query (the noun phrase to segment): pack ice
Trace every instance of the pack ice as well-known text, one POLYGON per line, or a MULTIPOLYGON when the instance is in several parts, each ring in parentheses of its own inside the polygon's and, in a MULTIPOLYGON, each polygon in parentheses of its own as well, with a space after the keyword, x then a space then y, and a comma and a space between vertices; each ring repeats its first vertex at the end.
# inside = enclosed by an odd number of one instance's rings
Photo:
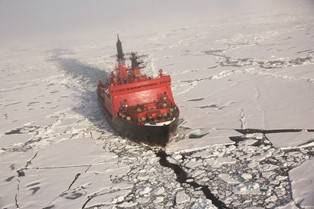
POLYGON ((215 208, 254 208, 281 209, 314 208, 314 50, 314 3, 308 0, 251 1, 247 0, 225 1, 185 0, 163 1, 82 1, 41 1, 33 0, 25 1, 0 1, 0 169, 0 209, 40 209, 151 208, 191 208, 196 209, 215 208), (171 75, 174 96, 181 111, 178 132, 165 147, 153 146, 119 137, 108 125, 98 104, 95 89, 99 79, 104 80, 114 67, 116 33, 120 34, 127 46, 149 56, 144 59, 148 73, 156 74, 160 68, 171 75))

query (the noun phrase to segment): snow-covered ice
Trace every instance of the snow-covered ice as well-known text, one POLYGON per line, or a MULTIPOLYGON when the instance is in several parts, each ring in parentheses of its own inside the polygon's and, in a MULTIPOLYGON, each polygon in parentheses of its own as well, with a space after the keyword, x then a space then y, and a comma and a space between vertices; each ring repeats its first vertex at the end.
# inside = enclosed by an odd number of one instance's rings
POLYGON ((293 190, 293 195, 294 201, 300 206, 298 207, 309 208, 313 208, 314 202, 314 190, 313 192, 314 182, 313 170, 314 164, 313 159, 311 159, 303 164, 299 167, 294 169, 290 172, 290 176, 292 183, 293 190))
POLYGON ((314 3, 309 0, 295 1, 291 0, 263 1, 238 0, 234 1, 177 0, 171 1, 97 1, 69 0, 42 1, 32 0, 23 2, 13 0, 0 2, 0 167, 0 208, 44 208, 172 208, 314 208, 313 164, 314 146, 314 3), (174 95, 181 112, 178 132, 164 148, 132 142, 116 135, 105 120, 97 103, 95 89, 98 79, 104 79, 115 65, 115 43, 116 33, 120 34, 125 51, 135 51, 148 55, 145 59, 148 73, 157 74, 159 67, 171 75, 174 95))

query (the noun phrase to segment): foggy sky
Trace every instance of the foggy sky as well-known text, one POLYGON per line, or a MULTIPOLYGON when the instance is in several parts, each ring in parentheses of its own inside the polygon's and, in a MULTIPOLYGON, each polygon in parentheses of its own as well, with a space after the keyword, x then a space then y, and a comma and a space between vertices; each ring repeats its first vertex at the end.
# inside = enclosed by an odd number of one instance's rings
POLYGON ((203 18, 212 19, 226 15, 232 16, 259 13, 265 14, 273 12, 279 7, 290 7, 293 3, 293 8, 304 7, 313 12, 313 0, 298 1, 288 0, 267 1, 249 0, 142 0, 0 0, 0 43, 8 42, 18 40, 25 40, 40 39, 46 37, 55 37, 76 36, 80 34, 88 34, 89 32, 102 31, 109 34, 119 31, 135 31, 138 29, 151 29, 158 30, 159 27, 166 25, 180 25, 203 18), (307 4, 311 5, 310 9, 307 4))

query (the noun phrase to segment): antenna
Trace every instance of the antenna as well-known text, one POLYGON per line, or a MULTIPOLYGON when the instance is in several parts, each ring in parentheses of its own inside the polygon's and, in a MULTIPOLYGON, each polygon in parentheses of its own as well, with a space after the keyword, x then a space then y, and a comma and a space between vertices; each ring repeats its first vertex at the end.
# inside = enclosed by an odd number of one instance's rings
POLYGON ((119 36, 117 33, 117 41, 116 45, 117 51, 117 59, 118 63, 124 63, 125 61, 124 55, 122 47, 122 44, 119 38, 119 36))

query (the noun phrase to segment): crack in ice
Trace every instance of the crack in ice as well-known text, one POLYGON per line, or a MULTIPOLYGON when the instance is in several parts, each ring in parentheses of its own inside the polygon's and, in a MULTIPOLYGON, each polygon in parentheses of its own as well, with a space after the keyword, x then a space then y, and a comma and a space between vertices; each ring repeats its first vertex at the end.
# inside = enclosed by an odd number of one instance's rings
POLYGON ((199 184, 192 178, 188 178, 187 174, 179 165, 171 163, 167 160, 167 156, 169 156, 166 152, 160 149, 156 154, 157 157, 159 157, 159 162, 161 166, 166 167, 167 167, 173 170, 177 177, 177 181, 181 184, 185 183, 191 186, 195 189, 196 189, 200 188, 203 193, 207 199, 211 200, 214 205, 219 209, 228 209, 228 207, 218 198, 213 195, 207 186, 199 184))

